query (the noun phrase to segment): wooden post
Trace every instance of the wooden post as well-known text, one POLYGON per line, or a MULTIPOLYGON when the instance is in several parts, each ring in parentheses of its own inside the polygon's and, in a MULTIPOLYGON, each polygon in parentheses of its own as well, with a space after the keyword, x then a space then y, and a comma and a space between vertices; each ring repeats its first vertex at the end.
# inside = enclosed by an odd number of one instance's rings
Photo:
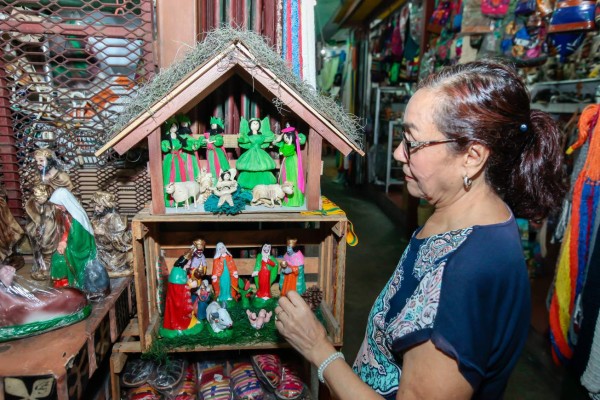
POLYGON ((307 180, 305 187, 306 187, 306 202, 308 210, 316 210, 320 209, 320 199, 321 193, 320 188, 321 162, 322 142, 322 138, 314 129, 310 128, 308 139, 308 161, 306 178, 307 180))
POLYGON ((165 206, 162 169, 162 159, 160 137, 160 127, 158 127, 148 136, 149 162, 148 168, 149 168, 152 199, 152 203, 151 210, 152 214, 165 214, 166 210, 165 206))

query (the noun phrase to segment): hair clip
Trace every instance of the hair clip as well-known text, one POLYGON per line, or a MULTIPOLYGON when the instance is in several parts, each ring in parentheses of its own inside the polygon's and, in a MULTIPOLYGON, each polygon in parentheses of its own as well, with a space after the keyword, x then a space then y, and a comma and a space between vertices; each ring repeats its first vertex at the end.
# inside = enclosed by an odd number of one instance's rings
POLYGON ((528 127, 527 124, 521 124, 519 128, 522 133, 523 131, 523 133, 527 131, 528 127))

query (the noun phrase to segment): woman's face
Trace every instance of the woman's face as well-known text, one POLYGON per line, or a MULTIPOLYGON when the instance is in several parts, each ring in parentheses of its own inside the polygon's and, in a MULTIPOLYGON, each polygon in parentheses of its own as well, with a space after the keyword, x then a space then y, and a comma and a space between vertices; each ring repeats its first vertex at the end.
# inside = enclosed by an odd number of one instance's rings
MULTIPOLYGON (((451 202, 459 195, 462 188, 462 176, 464 172, 461 166, 463 158, 452 152, 447 143, 434 144, 411 150, 410 161, 407 156, 404 143, 400 143, 393 154, 395 159, 403 163, 403 170, 408 191, 413 196, 426 199, 430 203, 436 205, 443 205, 451 202)), ((439 100, 439 94, 429 89, 419 89, 411 98, 405 111, 404 122, 405 136, 412 141, 428 141, 447 139, 437 128, 433 120, 433 113, 437 111, 435 105, 439 100)))

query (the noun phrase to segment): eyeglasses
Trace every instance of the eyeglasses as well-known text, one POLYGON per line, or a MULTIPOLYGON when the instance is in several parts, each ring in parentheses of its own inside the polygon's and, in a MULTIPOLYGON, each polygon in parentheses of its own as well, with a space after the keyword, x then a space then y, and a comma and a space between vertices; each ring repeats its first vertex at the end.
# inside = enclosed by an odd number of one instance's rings
POLYGON ((454 142, 459 139, 448 139, 428 141, 412 141, 407 138, 406 132, 402 132, 402 138, 403 138, 402 142, 405 153, 408 161, 410 161, 411 154, 415 152, 424 147, 443 143, 454 142))

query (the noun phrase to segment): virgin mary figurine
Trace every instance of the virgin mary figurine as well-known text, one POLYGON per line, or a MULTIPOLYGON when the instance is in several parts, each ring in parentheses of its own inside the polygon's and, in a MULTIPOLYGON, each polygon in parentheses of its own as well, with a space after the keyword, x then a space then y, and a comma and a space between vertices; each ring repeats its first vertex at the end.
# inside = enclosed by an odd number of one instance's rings
POLYGON ((218 242, 216 246, 215 254, 213 260, 213 265, 211 278, 212 282, 215 300, 219 302, 223 301, 232 300, 236 298, 239 291, 238 286, 238 272, 232 256, 228 251, 223 242, 218 242))
POLYGON ((277 181, 272 172, 276 167, 275 161, 264 149, 270 146, 275 137, 270 128, 269 118, 265 117, 262 121, 256 117, 249 120, 249 121, 242 117, 240 125, 240 135, 238 139, 238 143, 240 147, 247 150, 237 159, 236 168, 240 172, 238 180, 239 185, 244 189, 251 190, 258 184, 275 184, 277 181))
POLYGON ((283 157, 279 175, 278 183, 282 184, 287 181, 294 183, 292 195, 286 195, 283 201, 283 206, 294 207, 299 207, 304 205, 305 180, 302 159, 302 155, 300 146, 305 144, 306 140, 306 135, 297 132, 295 128, 287 124, 286 128, 282 129, 282 134, 278 135, 273 144, 279 147, 279 152, 283 157))

